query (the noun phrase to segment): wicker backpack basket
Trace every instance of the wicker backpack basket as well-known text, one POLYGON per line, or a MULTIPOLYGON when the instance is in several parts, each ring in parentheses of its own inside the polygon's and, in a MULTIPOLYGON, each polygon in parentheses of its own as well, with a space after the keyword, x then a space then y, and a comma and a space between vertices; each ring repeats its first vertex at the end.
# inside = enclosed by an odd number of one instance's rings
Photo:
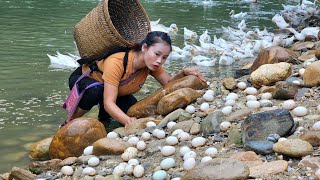
POLYGON ((111 54, 131 46, 135 43, 140 42, 147 34, 150 30, 150 24, 148 16, 143 7, 138 0, 102 0, 101 3, 85 16, 74 28, 74 38, 81 57, 82 58, 96 58, 106 54, 111 54))

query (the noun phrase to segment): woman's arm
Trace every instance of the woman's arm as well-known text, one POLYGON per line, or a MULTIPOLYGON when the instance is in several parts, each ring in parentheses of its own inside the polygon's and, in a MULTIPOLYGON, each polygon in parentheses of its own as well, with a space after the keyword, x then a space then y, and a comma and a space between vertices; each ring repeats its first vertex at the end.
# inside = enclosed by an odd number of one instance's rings
POLYGON ((117 105, 116 102, 118 94, 118 87, 115 86, 105 82, 104 85, 104 108, 105 110, 110 116, 118 121, 124 125, 126 125, 136 120, 136 118, 127 116, 117 105))
POLYGON ((189 75, 194 75, 198 77, 201 81, 206 82, 205 78, 204 77, 197 68, 182 68, 176 75, 172 76, 171 76, 165 71, 164 71, 159 75, 156 77, 155 77, 158 82, 163 86, 172 81, 183 77, 189 75))

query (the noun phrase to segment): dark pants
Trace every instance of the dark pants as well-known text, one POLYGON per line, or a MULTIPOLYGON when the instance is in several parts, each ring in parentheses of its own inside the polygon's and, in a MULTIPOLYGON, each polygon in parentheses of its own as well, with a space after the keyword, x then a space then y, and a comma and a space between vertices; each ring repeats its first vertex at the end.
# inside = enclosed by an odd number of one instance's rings
MULTIPOLYGON (((86 110, 91 110, 92 106, 99 105, 99 113, 98 118, 106 127, 110 125, 111 116, 105 111, 103 103, 103 98, 104 88, 100 86, 94 86, 94 87, 87 89, 84 93, 78 105, 81 109, 86 110)), ((137 100, 133 95, 128 95, 124 96, 121 96, 117 97, 116 103, 119 108, 125 113, 127 113, 128 109, 134 104, 138 101, 137 100)), ((78 68, 70 75, 69 80, 69 85, 70 91, 77 80, 82 74, 82 68, 81 66, 78 68)), ((98 82, 97 81, 89 77, 85 77, 79 81, 78 83, 78 87, 79 93, 89 85, 93 83, 98 82)))

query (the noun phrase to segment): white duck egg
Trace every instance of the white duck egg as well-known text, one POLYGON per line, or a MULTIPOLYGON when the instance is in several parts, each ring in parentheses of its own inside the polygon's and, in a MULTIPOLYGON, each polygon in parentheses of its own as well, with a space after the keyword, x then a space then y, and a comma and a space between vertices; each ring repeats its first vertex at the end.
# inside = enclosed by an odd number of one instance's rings
POLYGON ((178 134, 178 138, 180 142, 190 140, 191 138, 189 134, 190 133, 184 132, 182 132, 178 134))
POLYGON ((296 105, 294 100, 287 100, 282 103, 282 108, 289 110, 290 110, 294 109, 296 105))
POLYGON ((203 98, 205 101, 212 102, 214 100, 214 96, 210 94, 205 93, 203 96, 203 98))
POLYGON ((131 145, 136 146, 137 142, 139 142, 139 138, 135 136, 131 137, 130 137, 127 142, 131 145))
POLYGON ((258 101, 248 101, 247 100, 246 105, 249 109, 256 109, 260 108, 260 102, 258 101))
POLYGON ((167 170, 173 167, 175 163, 175 160, 172 158, 167 158, 163 160, 162 160, 160 164, 160 167, 165 170, 167 170))
POLYGON ((228 99, 225 103, 225 106, 231 106, 235 105, 236 101, 232 99, 229 100, 228 99))
POLYGON ((167 127, 170 131, 172 128, 176 123, 177 122, 170 121, 169 123, 168 121, 167 127))
POLYGON ((156 135, 157 138, 159 139, 163 139, 164 138, 166 134, 165 135, 165 131, 161 130, 159 130, 156 135))
POLYGON ((139 164, 139 161, 136 159, 130 159, 128 162, 129 165, 134 165, 134 166, 139 164))
POLYGON ((193 151, 190 151, 186 153, 183 157, 184 160, 187 160, 189 158, 195 158, 197 154, 193 151))
POLYGON ((283 137, 279 138, 278 142, 286 141, 288 139, 286 138, 283 137))
POLYGON ((82 173, 83 175, 87 175, 92 176, 97 174, 95 173, 97 173, 95 169, 91 167, 87 167, 83 169, 82 173))
POLYGON ((157 137, 157 133, 161 130, 159 129, 154 129, 152 133, 153 136, 156 137, 157 137))
POLYGON ((136 146, 137 146, 137 149, 141 151, 145 149, 146 149, 147 146, 145 142, 143 141, 139 141, 136 146))
POLYGON ((166 144, 170 145, 174 145, 178 144, 178 138, 174 136, 170 136, 166 138, 166 144))
POLYGON ((247 84, 244 82, 239 82, 238 84, 237 82, 237 87, 241 90, 243 90, 247 88, 247 84))
POLYGON ((125 171, 126 166, 123 166, 119 165, 115 167, 112 172, 113 175, 123 176, 125 171))
POLYGON ((142 165, 138 165, 134 167, 133 173, 135 177, 139 178, 143 176, 144 174, 144 167, 142 165))
POLYGON ((107 134, 107 138, 114 139, 118 138, 118 134, 114 132, 110 132, 107 134))
POLYGON ((214 95, 214 91, 212 90, 208 90, 204 93, 212 95, 213 97, 214 95))
POLYGON ((88 161, 88 165, 90 166, 94 166, 92 167, 99 165, 100 161, 99 158, 95 157, 91 157, 88 161))
POLYGON ((307 108, 306 108, 302 106, 297 106, 299 107, 294 108, 292 111, 294 115, 300 117, 304 116, 308 114, 308 112, 307 108))
POLYGON ((181 147, 179 151, 181 156, 183 156, 187 153, 191 151, 191 150, 188 146, 184 146, 182 147, 181 147))
POLYGON ((302 68, 298 70, 300 71, 298 72, 300 76, 303 76, 305 71, 305 70, 306 69, 302 68))
POLYGON ((256 101, 257 99, 257 97, 253 95, 247 95, 246 98, 247 101, 256 101))
POLYGON ((203 111, 205 111, 209 109, 209 104, 207 103, 202 103, 200 106, 200 110, 203 111))
POLYGON ((208 148, 205 152, 205 154, 211 157, 215 157, 218 153, 218 151, 215 147, 212 147, 208 148))
POLYGON ((183 164, 183 168, 186 170, 190 170, 194 168, 196 164, 195 159, 194 158, 190 158, 186 160, 185 160, 183 164))
POLYGON ((172 136, 176 136, 183 132, 185 132, 181 129, 176 129, 176 130, 172 132, 172 136))
POLYGON ((202 164, 204 162, 208 162, 206 161, 212 160, 212 157, 208 156, 206 156, 201 159, 202 164))
POLYGON ((138 149, 134 147, 129 147, 123 152, 125 153, 122 153, 121 157, 123 160, 124 161, 128 161, 136 156, 138 152, 138 149))
POLYGON ((61 168, 61 172, 65 175, 70 176, 72 175, 74 171, 72 167, 70 166, 64 166, 61 168))
POLYGON ((125 168, 124 170, 125 174, 130 175, 133 173, 134 165, 130 164, 128 164, 125 168))
POLYGON ((181 180, 181 178, 179 177, 177 177, 172 179, 170 180, 181 180))
POLYGON ((272 98, 272 94, 270 93, 264 93, 261 95, 261 99, 271 100, 270 99, 272 98))
POLYGON ((221 123, 220 124, 219 126, 221 131, 228 131, 226 130, 230 129, 231 125, 231 123, 227 121, 225 121, 221 123))
POLYGON ((146 123, 146 127, 152 127, 156 126, 156 123, 152 121, 150 121, 146 123))
POLYGON ((320 121, 317 121, 317 122, 313 124, 312 129, 316 130, 320 130, 320 121))
POLYGON ((320 112, 320 105, 318 105, 317 108, 318 112, 320 112))
POLYGON ((84 155, 92 155, 93 153, 93 146, 89 146, 85 148, 83 152, 84 155))
POLYGON ((247 94, 252 95, 256 95, 257 93, 257 89, 253 87, 248 87, 243 91, 247 94))
POLYGON ((226 96, 225 100, 226 98, 226 101, 231 100, 235 100, 235 101, 240 97, 235 93, 230 93, 226 96))
POLYGON ((146 140, 144 141, 150 140, 151 136, 152 135, 148 132, 143 132, 141 136, 141 139, 146 140))
POLYGON ((226 107, 222 108, 222 110, 221 110, 223 114, 227 115, 231 114, 232 110, 232 106, 224 106, 226 107))
POLYGON ((167 172, 163 170, 159 170, 155 172, 152 177, 152 180, 165 180, 167 176, 167 172))
POLYGON ((193 141, 191 142, 193 147, 198 147, 202 146, 206 143, 206 139, 202 137, 197 137, 191 140, 193 141))
POLYGON ((161 152, 163 156, 169 156, 175 153, 175 147, 171 146, 165 146, 161 148, 161 152))
POLYGON ((188 105, 185 110, 187 112, 191 114, 193 114, 195 111, 195 107, 192 105, 188 105))

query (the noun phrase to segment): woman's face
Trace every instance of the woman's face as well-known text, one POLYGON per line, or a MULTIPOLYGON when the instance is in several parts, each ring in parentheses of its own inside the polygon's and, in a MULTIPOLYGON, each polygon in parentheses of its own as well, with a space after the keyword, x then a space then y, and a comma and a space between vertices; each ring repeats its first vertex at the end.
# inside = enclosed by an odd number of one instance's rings
POLYGON ((155 71, 165 62, 171 51, 171 48, 169 44, 165 42, 158 42, 160 43, 156 43, 149 47, 145 44, 142 46, 142 52, 144 52, 144 60, 146 65, 151 71, 155 71))

